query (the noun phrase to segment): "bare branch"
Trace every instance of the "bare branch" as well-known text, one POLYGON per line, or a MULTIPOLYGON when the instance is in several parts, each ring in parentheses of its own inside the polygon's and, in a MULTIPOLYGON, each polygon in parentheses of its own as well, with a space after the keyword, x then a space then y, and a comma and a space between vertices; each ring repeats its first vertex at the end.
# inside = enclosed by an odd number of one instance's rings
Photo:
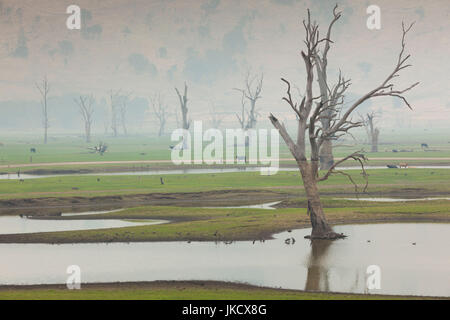
POLYGON ((352 159, 359 162, 361 166, 362 174, 366 182, 362 192, 366 191, 368 184, 368 176, 365 170, 364 163, 367 159, 363 153, 362 154, 362 150, 355 152, 341 159, 333 164, 331 168, 327 171, 325 175, 317 178, 317 182, 319 182, 327 180, 331 175, 336 174, 341 174, 347 176, 352 183, 355 187, 355 192, 359 191, 358 190, 358 187, 350 175, 342 171, 336 170, 337 166, 350 159, 352 159))
POLYGON ((417 82, 403 90, 393 90, 394 85, 390 81, 394 78, 398 76, 398 72, 403 69, 409 66, 403 64, 409 59, 410 55, 403 57, 406 44, 405 41, 406 36, 412 27, 414 23, 410 24, 406 29, 404 23, 402 23, 402 32, 401 49, 398 58, 397 63, 393 70, 382 83, 382 84, 367 93, 355 102, 345 113, 340 120, 333 128, 331 128, 328 134, 332 134, 332 131, 337 131, 341 126, 345 124, 348 118, 353 111, 360 105, 365 101, 374 97, 385 96, 393 96, 402 99, 409 108, 412 109, 406 98, 402 95, 406 92, 410 90, 419 84, 419 82, 417 82), (387 88, 390 91, 386 91, 387 88))

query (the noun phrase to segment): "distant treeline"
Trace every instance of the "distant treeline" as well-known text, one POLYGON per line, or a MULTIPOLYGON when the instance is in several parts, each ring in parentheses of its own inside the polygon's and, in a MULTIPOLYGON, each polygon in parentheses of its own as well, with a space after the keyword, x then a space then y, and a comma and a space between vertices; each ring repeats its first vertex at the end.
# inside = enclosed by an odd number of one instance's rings
MULTIPOLYGON (((2 116, 0 118, 0 131, 11 129, 18 130, 40 130, 42 126, 41 102, 37 100, 11 100, 9 101, 0 101, 0 111, 2 116)), ((81 95, 75 93, 61 96, 52 96, 48 98, 49 112, 50 130, 65 131, 79 131, 83 126, 79 109, 73 100, 78 98, 81 95)), ((131 132, 140 130, 145 126, 145 122, 148 117, 148 102, 146 98, 136 97, 130 99, 127 105, 127 111, 126 120, 131 132)), ((93 132, 101 132, 110 131, 110 106, 106 97, 99 98, 95 97, 95 109, 93 115, 93 132)))

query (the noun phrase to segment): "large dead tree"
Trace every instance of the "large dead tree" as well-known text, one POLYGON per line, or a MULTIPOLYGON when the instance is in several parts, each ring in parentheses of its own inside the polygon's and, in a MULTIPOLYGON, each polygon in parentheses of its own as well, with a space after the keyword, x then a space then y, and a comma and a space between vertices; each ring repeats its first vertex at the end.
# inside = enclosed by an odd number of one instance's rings
POLYGON ((48 82, 47 77, 44 77, 41 83, 41 84, 36 83, 36 87, 40 93, 41 95, 41 100, 42 122, 44 130, 44 144, 47 144, 48 136, 49 121, 48 112, 48 94, 50 90, 50 87, 48 82))
POLYGON ((189 130, 190 125, 190 121, 188 118, 188 111, 187 104, 188 100, 187 95, 187 90, 188 88, 186 82, 184 86, 184 92, 182 96, 180 92, 176 87, 175 90, 179 99, 182 117, 182 128, 186 130, 189 130))
MULTIPOLYGON (((289 148, 296 161, 301 174, 306 194, 308 206, 307 211, 310 217, 312 228, 311 239, 335 239, 344 237, 344 235, 335 233, 325 217, 318 189, 318 183, 327 180, 331 175, 341 174, 347 177, 355 186, 356 192, 358 187, 350 174, 343 171, 338 170, 337 166, 350 159, 360 162, 363 176, 366 181, 364 192, 367 187, 367 177, 364 167, 365 156, 360 152, 355 152, 335 162, 323 175, 319 177, 319 151, 324 141, 338 138, 348 133, 352 129, 363 125, 361 121, 352 121, 352 113, 365 101, 377 97, 396 97, 400 99, 410 108, 412 108, 404 96, 405 92, 415 87, 418 82, 404 89, 396 90, 391 80, 399 76, 400 71, 410 66, 407 62, 411 55, 405 55, 405 38, 412 25, 406 27, 402 23, 402 30, 401 49, 392 72, 378 85, 351 104, 348 108, 344 108, 344 95, 350 84, 350 80, 346 80, 340 73, 335 85, 330 88, 329 93, 328 103, 322 103, 322 97, 313 95, 313 86, 315 65, 317 61, 317 53, 321 46, 331 42, 327 37, 321 38, 319 34, 319 28, 316 22, 311 22, 310 11, 308 9, 307 18, 303 23, 306 34, 304 43, 306 47, 301 53, 306 72, 306 94, 299 104, 291 95, 291 85, 289 81, 281 79, 287 86, 287 93, 283 99, 290 107, 297 116, 298 133, 295 141, 291 138, 284 125, 271 113, 269 118, 274 126, 278 131, 289 148), (321 117, 328 117, 330 121, 329 127, 322 127, 321 117), (308 139, 311 148, 309 161, 306 152, 306 139, 308 139)), ((335 15, 341 15, 335 7, 334 11, 335 15)))
POLYGON ((94 110, 93 106, 94 100, 94 98, 92 94, 88 95, 80 95, 78 99, 74 99, 75 103, 78 105, 80 113, 81 113, 84 124, 85 134, 85 138, 86 142, 91 142, 91 128, 93 119, 92 117, 94 110))
POLYGON ((259 115, 256 109, 256 104, 257 100, 261 98, 261 94, 263 83, 263 74, 259 75, 252 76, 250 71, 248 71, 246 76, 244 89, 233 88, 241 93, 241 115, 237 114, 236 115, 241 126, 244 131, 255 127, 259 115), (246 104, 246 99, 249 103, 249 107, 247 111, 246 104))
POLYGON ((374 112, 370 113, 367 113, 365 117, 361 115, 361 121, 366 131, 368 137, 368 141, 371 146, 371 152, 378 152, 378 143, 379 133, 380 133, 379 129, 375 127, 374 118, 375 120, 376 116, 374 112))
POLYGON ((151 106, 152 104, 153 111, 159 123, 159 129, 158 136, 161 137, 164 133, 166 123, 169 113, 167 107, 161 94, 158 94, 153 97, 150 100, 151 106))
MULTIPOLYGON (((336 94, 332 95, 327 77, 328 57, 328 53, 330 49, 332 27, 340 19, 341 13, 337 11, 337 5, 333 10, 333 18, 328 28, 326 36, 327 41, 325 41, 323 50, 316 50, 314 57, 318 83, 320 91, 320 102, 325 110, 321 116, 320 120, 322 128, 327 129, 330 127, 330 123, 332 119, 332 109, 326 106, 336 104, 337 100, 342 98, 343 92, 336 92, 336 94)), ((319 151, 320 168, 327 171, 334 163, 332 139, 324 139, 319 151)))

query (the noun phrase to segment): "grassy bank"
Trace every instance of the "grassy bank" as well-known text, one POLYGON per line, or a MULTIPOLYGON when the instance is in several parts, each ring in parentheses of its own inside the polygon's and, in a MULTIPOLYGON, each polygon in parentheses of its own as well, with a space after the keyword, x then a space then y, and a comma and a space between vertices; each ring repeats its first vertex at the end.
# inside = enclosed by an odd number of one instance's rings
MULTIPOLYGON (((228 189, 270 189, 287 190, 291 188, 301 188, 302 184, 299 172, 279 172, 275 175, 267 176, 262 175, 258 172, 245 172, 210 174, 186 174, 147 176, 143 175, 113 176, 67 176, 24 180, 0 180, 0 198, 4 199, 21 198, 30 198, 50 196, 92 196, 130 194, 154 192, 197 192, 228 189)), ((369 178, 369 185, 368 192, 386 194, 403 190, 414 193, 415 190, 418 194, 433 193, 450 193, 450 170, 442 169, 382 169, 380 170, 368 170, 369 178)), ((337 175, 320 184, 321 191, 335 194, 342 192, 346 193, 353 192, 354 188, 345 176, 337 175)), ((359 185, 363 186, 364 182, 358 169, 347 171, 359 185)))
MULTIPOLYGON (((8 235, 0 235, 0 243, 81 243, 104 242, 135 242, 158 241, 216 241, 257 240, 268 239, 275 233, 297 228, 308 227, 310 222, 305 208, 285 208, 276 210, 252 209, 239 209, 225 208, 221 209, 203 208, 167 207, 140 207, 102 214, 79 217, 83 219, 159 219, 170 220, 171 223, 156 225, 94 230, 54 232, 8 235)), ((359 203, 342 200, 324 199, 325 209, 328 220, 333 224, 422 221, 433 222, 450 222, 450 201, 444 200, 389 203, 359 203)), ((292 204, 297 207, 302 206, 303 201, 299 200, 292 204)))
MULTIPOLYGON (((19 164, 48 163, 59 162, 91 162, 114 161, 168 161, 172 158, 169 146, 177 144, 171 141, 169 136, 162 137, 148 136, 143 135, 139 136, 118 137, 104 136, 95 136, 92 143, 87 143, 77 135, 55 135, 50 137, 48 144, 42 144, 41 137, 25 135, 16 135, 8 137, 0 137, 0 166, 19 164), (98 145, 99 141, 108 144, 108 151, 103 155, 90 152, 89 148, 98 145), (35 148, 37 152, 31 152, 31 148, 35 148)), ((408 159, 409 158, 433 158, 450 158, 450 146, 446 139, 447 133, 443 132, 442 134, 435 133, 426 137, 422 135, 416 136, 407 135, 402 139, 396 139, 380 144, 378 153, 367 153, 368 158, 374 160, 378 158, 393 157, 408 159), (431 145, 427 152, 420 145, 424 139, 431 145)), ((357 150, 370 150, 370 146, 366 144, 357 144, 353 141, 348 144, 338 143, 334 150, 334 156, 338 158, 343 157, 357 150)), ((284 143, 280 143, 279 158, 293 158, 284 143)))
POLYGON ((83 284, 81 290, 67 290, 64 286, 58 285, 0 287, 0 300, 108 300, 115 300, 119 299, 132 300, 387 300, 422 299, 434 299, 425 297, 361 294, 329 293, 320 293, 259 287, 241 284, 207 281, 158 281, 154 282, 96 284, 83 284))

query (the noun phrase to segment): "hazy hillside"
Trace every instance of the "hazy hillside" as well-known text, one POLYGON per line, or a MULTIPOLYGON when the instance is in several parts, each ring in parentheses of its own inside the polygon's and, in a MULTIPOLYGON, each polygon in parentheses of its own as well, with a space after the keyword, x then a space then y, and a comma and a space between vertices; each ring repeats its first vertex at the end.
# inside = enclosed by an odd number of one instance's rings
MULTIPOLYGON (((217 111, 225 114, 228 126, 237 125, 234 113, 239 110, 240 97, 232 88, 242 86, 243 76, 248 69, 265 74, 263 97, 259 106, 264 122, 269 111, 275 110, 289 121, 293 116, 279 100, 285 90, 279 79, 282 75, 296 81, 302 78, 303 67, 298 54, 302 44, 303 31, 300 20, 308 6, 323 26, 329 21, 334 1, 318 1, 270 0, 255 1, 223 0, 171 0, 133 1, 117 0, 77 1, 82 10, 82 30, 68 30, 64 24, 68 16, 65 12, 71 1, 50 1, 1 0, 0 6, 0 109, 7 118, 0 121, 2 129, 23 123, 26 128, 40 127, 38 97, 35 82, 47 75, 51 85, 51 110, 54 128, 72 129, 81 125, 73 122, 77 112, 72 99, 79 94, 93 93, 99 105, 96 124, 96 131, 103 130, 103 115, 107 110, 107 91, 122 89, 141 101, 130 106, 130 119, 136 119, 136 126, 152 123, 151 112, 144 113, 145 99, 158 92, 163 93, 170 108, 176 110, 177 100, 173 87, 188 82, 192 118, 207 120, 211 104, 215 104, 217 111)), ((382 30, 369 31, 365 25, 367 17, 365 10, 369 2, 339 1, 344 16, 333 36, 335 44, 330 55, 330 69, 334 77, 340 68, 354 82, 348 101, 356 99, 358 95, 381 81, 396 59, 400 42, 401 20, 417 22, 408 40, 408 47, 414 67, 406 71, 400 82, 406 86, 412 81, 421 81, 420 87, 410 93, 410 100, 415 108, 414 114, 392 99, 384 99, 367 106, 379 111, 384 117, 383 126, 445 126, 448 120, 441 117, 450 110, 449 100, 448 64, 429 64, 430 59, 437 60, 449 53, 448 26, 449 11, 445 0, 432 2, 425 8, 416 1, 377 1, 382 10, 382 30)), ((301 81, 296 84, 303 91, 301 81)))

